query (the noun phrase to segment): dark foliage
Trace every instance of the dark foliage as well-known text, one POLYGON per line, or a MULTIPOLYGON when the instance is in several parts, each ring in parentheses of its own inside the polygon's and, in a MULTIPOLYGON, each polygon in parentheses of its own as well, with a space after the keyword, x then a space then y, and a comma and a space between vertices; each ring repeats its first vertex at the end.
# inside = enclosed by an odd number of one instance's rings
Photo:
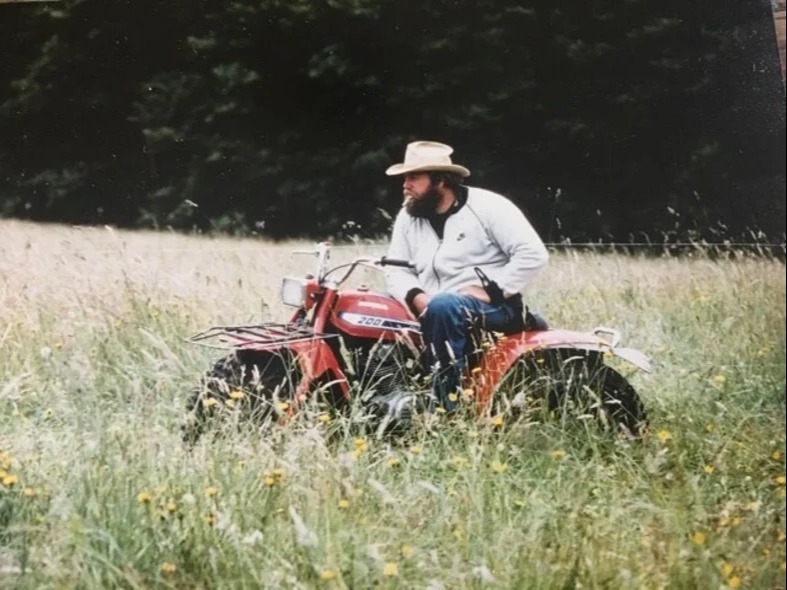
POLYGON ((0 214, 42 220, 188 229, 257 230, 270 237, 385 234, 400 202, 398 182, 382 175, 385 167, 401 159, 406 141, 427 138, 454 144, 457 160, 473 170, 472 182, 508 194, 526 210, 545 240, 591 240, 737 237, 754 230, 779 240, 785 233, 785 102, 768 0, 607 0, 502 2, 498 0, 403 2, 376 0, 242 0, 215 2, 65 0, 0 6, 0 56, 0 90, 0 214))

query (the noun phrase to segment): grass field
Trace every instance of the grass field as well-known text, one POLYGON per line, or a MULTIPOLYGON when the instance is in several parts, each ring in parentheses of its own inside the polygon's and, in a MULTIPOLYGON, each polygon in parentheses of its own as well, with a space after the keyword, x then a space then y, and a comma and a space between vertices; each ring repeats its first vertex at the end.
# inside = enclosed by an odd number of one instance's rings
MULTIPOLYGON (((246 428, 216 440, 206 437, 190 452, 181 445, 178 427, 186 395, 218 353, 184 343, 185 336, 214 324, 283 319, 286 312, 276 300, 281 275, 309 271, 313 260, 289 254, 301 244, 50 226, 0 220, 0 588, 535 588, 785 588, 785 266, 775 259, 737 256, 631 257, 620 254, 556 254, 526 299, 556 326, 582 330, 605 324, 622 330, 625 344, 642 350, 653 358, 654 372, 631 376, 649 411, 652 431, 642 444, 609 440, 591 431, 563 431, 550 422, 499 428, 469 418, 436 430, 417 429, 395 444, 361 437, 346 420, 306 416, 263 437, 246 428)), ((382 246, 351 245, 335 249, 335 260, 384 251, 382 246)), ((379 285, 372 274, 358 279, 379 285)))

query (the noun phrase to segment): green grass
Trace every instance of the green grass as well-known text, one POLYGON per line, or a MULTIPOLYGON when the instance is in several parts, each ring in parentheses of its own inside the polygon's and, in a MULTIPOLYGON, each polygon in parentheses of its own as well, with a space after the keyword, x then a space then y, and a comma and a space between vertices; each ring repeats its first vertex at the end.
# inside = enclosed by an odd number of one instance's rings
MULTIPOLYGON (((614 254, 557 254, 526 299, 556 326, 582 330, 605 324, 622 330, 626 343, 653 356, 654 373, 630 375, 649 411, 652 433, 640 444, 612 441, 582 427, 562 430, 554 423, 494 426, 469 417, 437 428, 418 428, 397 443, 363 438, 349 420, 306 413, 287 426, 262 434, 251 428, 229 429, 224 438, 205 437, 190 453, 181 445, 178 426, 187 393, 218 353, 186 344, 183 338, 209 325, 285 318, 286 310, 276 301, 280 276, 308 271, 313 260, 289 255, 295 244, 0 223, 0 587, 29 588, 710 588, 785 588, 785 271, 779 260, 745 257, 638 258, 614 254)), ((355 245, 335 250, 335 261, 385 249, 355 245)), ((380 285, 372 273, 357 280, 380 285)))

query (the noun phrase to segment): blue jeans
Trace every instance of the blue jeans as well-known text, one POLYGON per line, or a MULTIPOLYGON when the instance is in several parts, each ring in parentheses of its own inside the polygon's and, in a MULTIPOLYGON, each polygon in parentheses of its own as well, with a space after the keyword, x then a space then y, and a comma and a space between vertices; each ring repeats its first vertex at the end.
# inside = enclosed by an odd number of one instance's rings
POLYGON ((432 372, 432 391, 438 404, 450 413, 457 409, 461 398, 461 377, 467 361, 467 355, 473 352, 480 330, 506 332, 521 321, 521 299, 517 298, 496 306, 481 301, 475 297, 453 293, 439 293, 431 298, 426 311, 420 319, 425 346, 425 361, 427 369, 432 372))

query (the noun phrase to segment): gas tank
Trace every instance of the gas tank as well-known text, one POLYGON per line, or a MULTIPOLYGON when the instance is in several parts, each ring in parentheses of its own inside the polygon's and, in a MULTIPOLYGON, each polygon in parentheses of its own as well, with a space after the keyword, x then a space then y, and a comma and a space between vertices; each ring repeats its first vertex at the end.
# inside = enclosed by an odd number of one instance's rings
POLYGON ((405 306, 391 296, 375 292, 360 290, 348 290, 340 293, 337 301, 332 312, 332 322, 342 332, 352 336, 377 340, 395 340, 403 335, 416 336, 420 337, 420 323, 414 319, 405 306))

